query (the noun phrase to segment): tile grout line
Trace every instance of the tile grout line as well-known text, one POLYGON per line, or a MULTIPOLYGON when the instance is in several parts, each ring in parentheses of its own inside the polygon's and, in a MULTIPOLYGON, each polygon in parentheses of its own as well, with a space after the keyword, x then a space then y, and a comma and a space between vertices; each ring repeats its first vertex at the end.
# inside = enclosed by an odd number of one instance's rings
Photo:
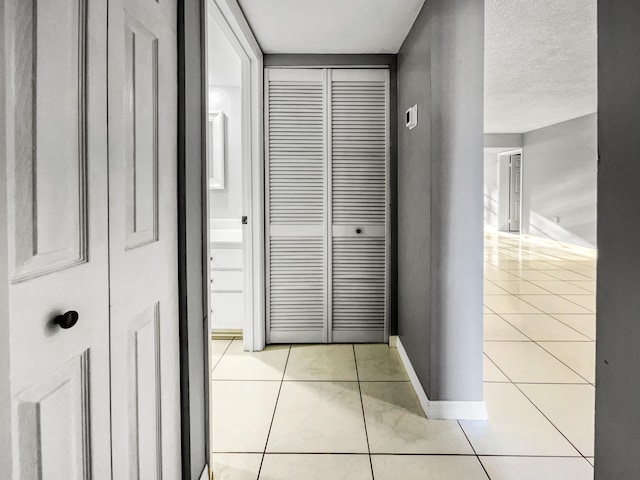
MULTIPOLYGON (((588 462, 587 458, 547 415, 546 415, 520 387, 518 383, 514 382, 493 360, 489 355, 485 353, 487 357, 494 365, 510 382, 527 400, 532 405, 562 436, 583 459, 588 462)), ((542 349, 581 378, 588 382, 586 384, 591 384, 587 379, 546 349, 535 340, 512 324, 506 319, 502 317, 502 314, 497 314, 499 318, 506 322, 518 331, 528 338, 530 338, 532 342, 542 349)), ((541 312, 557 321, 560 321, 547 312, 541 312)), ((527 303, 537 309, 537 307, 513 294, 523 302, 527 303)), ((583 341, 581 342, 561 342, 564 343, 592 343, 590 342, 583 341)), ((556 385, 552 383, 535 383, 542 385, 556 385)), ((563 298, 559 295, 553 293, 553 295, 563 298)), ((492 382, 495 383, 507 383, 505 382, 492 382)), ((579 333, 587 338, 585 334, 579 333)), ((525 341, 522 341, 522 343, 529 343, 525 341)), ((557 279, 564 282, 565 280, 557 279)), ((577 385, 585 385, 583 384, 574 384, 577 385)), ((565 299, 563 299, 569 301, 571 300, 565 299)), ((527 383, 526 381, 521 383, 527 383)), ((570 328, 572 327, 566 325, 570 328)), ((487 473, 485 468, 485 473, 487 473)))
POLYGON ((481 466, 488 480, 491 480, 491 478, 475 449, 460 421, 461 420, 455 420, 458 424, 470 446, 473 452, 481 466))
MULTIPOLYGON (((555 354, 544 348, 544 346, 540 345, 539 342, 535 342, 539 347, 558 361, 564 365, 585 381, 588 384, 594 384, 584 376, 571 367, 566 363, 555 355, 555 354)), ((561 342, 564 343, 594 343, 595 345, 595 342, 561 342)))
MULTIPOLYGON (((234 339, 231 339, 226 347, 224 351, 220 356, 213 367, 212 366, 209 375, 211 381, 213 381, 213 372, 220 362, 229 349, 235 338, 234 336, 234 339)), ((210 341, 214 341, 216 340, 212 340, 210 341)))
MULTIPOLYGON (((484 352, 483 353, 493 364, 508 380, 508 382, 491 382, 494 383, 510 383, 514 384, 514 381, 499 367, 495 361, 489 357, 489 355, 484 352)), ((484 380, 483 378, 483 383, 485 383, 484 380)))
POLYGON ((572 326, 566 323, 560 319, 553 315, 593 315, 595 318, 595 313, 591 313, 593 314, 547 314, 556 320, 557 321, 579 333, 589 339, 590 341, 595 343, 595 338, 592 338, 581 332, 572 326))
MULTIPOLYGON (((551 352, 544 348, 538 341, 532 340, 533 343, 550 355, 566 367, 588 383, 591 384, 591 382, 551 352)), ((500 318, 508 323, 514 328, 519 331, 518 329, 501 316, 501 314, 496 313, 500 318)), ((530 305, 535 308, 538 308, 525 300, 520 298, 516 296, 520 300, 530 305)), ((586 341, 582 341, 580 342, 572 342, 575 343, 595 343, 595 341, 588 342, 586 341)), ((547 315, 551 316, 551 314, 541 311, 541 313, 547 315)), ((528 338, 531 338, 523 332, 520 332, 528 338)), ((563 343, 573 343, 570 341, 568 342, 560 342, 563 343)), ((524 341, 520 341, 524 343, 529 343, 524 341)))
POLYGON ((274 421, 282 388, 290 355, 292 349, 292 345, 289 345, 287 357, 283 371, 278 392, 275 403, 271 421, 269 427, 268 433, 266 439, 261 461, 259 467, 257 480, 259 480, 265 457, 269 439, 271 431, 274 421))
POLYGON ((586 460, 585 456, 576 446, 544 412, 536 405, 518 385, 514 383, 514 385, 522 394, 536 409, 562 436, 576 451, 580 456, 586 460))
POLYGON ((355 344, 352 344, 352 348, 356 373, 358 387, 361 404, 363 422, 367 444, 368 454, 370 463, 371 475, 372 480, 375 480, 373 465, 369 440, 363 401, 362 395, 361 384, 359 376, 359 372, 357 362, 357 358, 355 350, 355 344))
MULTIPOLYGON (((509 343, 533 343, 542 350, 574 373, 579 377, 584 380, 585 384, 594 384, 551 352, 546 349, 536 341, 513 341, 505 340, 503 341, 486 341, 486 342, 509 343)), ((583 344, 592 343, 596 343, 584 341, 578 342, 566 342, 558 341, 556 342, 548 342, 551 343, 579 343, 583 344)), ((558 382, 516 382, 519 383, 542 383, 553 384, 558 382)), ((497 367, 497 364, 487 353, 483 351, 483 352, 497 367)), ((562 384, 574 384, 577 382, 559 382, 562 384)))
MULTIPOLYGON (((584 342, 582 343, 595 342, 587 336, 570 326, 559 320, 549 313, 543 312, 543 314, 561 323, 585 338, 587 340, 536 340, 512 323, 506 318, 503 317, 503 315, 541 315, 539 314, 511 314, 509 313, 495 314, 500 318, 528 338, 533 342, 545 341, 546 342, 584 342)), ((510 340, 497 340, 500 341, 512 341, 510 340)), ((497 341, 495 340, 488 340, 491 341, 497 341)), ((560 313, 555 315, 561 315, 560 313)))
MULTIPOLYGON (((577 303, 563 297, 562 295, 554 293, 549 294, 545 294, 543 295, 549 296, 549 295, 561 298, 561 299, 587 311, 585 312, 552 312, 556 314, 595 314, 595 312, 590 310, 587 308, 577 303)), ((511 294, 520 300, 539 310, 543 313, 552 314, 545 312, 535 305, 520 297, 523 295, 527 295, 536 296, 536 294, 511 294)), ((542 296, 543 294, 537 294, 538 296, 542 296)), ((557 281, 563 281, 562 279, 557 281)), ((566 295, 571 295, 570 293, 566 295)))
MULTIPOLYGON (((569 283, 569 281, 557 279, 555 280, 530 280, 520 279, 519 282, 524 282, 528 283, 549 293, 540 293, 536 294, 526 293, 519 293, 513 295, 546 295, 550 294, 555 295, 562 295, 537 284, 543 282, 552 282, 550 281, 558 282, 569 283), (537 281, 539 283, 533 283, 537 281)), ((594 295, 594 294, 581 287, 573 285, 577 288, 584 290, 585 293, 568 293, 565 295, 594 295)), ((511 293, 504 288, 499 285, 492 282, 495 286, 504 290, 511 293)), ((540 271, 538 270, 529 270, 532 271, 540 271)), ((509 279, 505 281, 510 281, 509 279)), ((497 295, 496 293, 492 295, 497 295)))
MULTIPOLYGON (((536 313, 497 313, 496 315, 520 332, 524 335, 531 339, 531 341, 536 342, 542 341, 549 342, 565 342, 569 341, 582 342, 594 342, 596 341, 573 327, 560 320, 553 315, 595 315, 594 313, 586 314, 585 313, 571 314, 551 313, 543 312, 543 314, 559 322, 582 336, 588 340, 536 340, 532 338, 520 329, 515 325, 511 323, 508 319, 503 317, 503 315, 517 315, 521 316, 536 315, 541 315, 536 313)), ((488 340, 491 341, 497 341, 495 340, 488 340)))
MULTIPOLYGON (((594 343, 594 341, 589 339, 585 340, 533 340, 529 339, 525 340, 507 339, 486 339, 482 342, 491 343, 537 343, 541 342, 546 343, 574 343, 585 344, 594 343)), ((513 328, 517 330, 517 327, 510 324, 513 328)), ((518 332, 526 335, 524 332, 520 331, 518 332)))

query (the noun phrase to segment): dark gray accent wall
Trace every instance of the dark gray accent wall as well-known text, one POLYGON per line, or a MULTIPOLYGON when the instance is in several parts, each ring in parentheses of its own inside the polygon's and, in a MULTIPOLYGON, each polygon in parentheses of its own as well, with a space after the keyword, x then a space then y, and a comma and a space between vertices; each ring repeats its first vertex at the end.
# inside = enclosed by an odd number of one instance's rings
POLYGON ((529 132, 524 134, 522 190, 522 231, 529 234, 589 247, 596 247, 597 123, 597 114, 592 114, 529 132))
POLYGON ((636 0, 598 0, 598 94, 599 100, 598 123, 598 240, 596 378, 595 479, 600 480, 627 479, 640 478, 640 385, 639 376, 640 354, 640 226, 638 219, 640 200, 640 29, 640 3, 636 0))
POLYGON ((208 228, 203 170, 203 134, 206 111, 204 83, 203 24, 205 12, 203 0, 178 0, 178 81, 179 85, 178 140, 178 217, 179 283, 181 387, 182 471, 182 480, 199 480, 204 467, 208 464, 208 337, 207 315, 204 303, 207 296, 203 279, 206 252, 203 242, 204 228, 208 228))
POLYGON ((429 0, 427 0, 398 54, 398 116, 401 120, 398 124, 398 186, 398 256, 398 333, 403 345, 426 392, 430 397, 431 317, 431 240, 430 230, 431 222, 431 161, 430 46, 429 0), (418 104, 418 125, 409 131, 404 125, 404 115, 407 109, 418 104))
MULTIPOLYGON (((9 299, 8 290, 9 282, 8 259, 8 228, 6 183, 3 179, 0 183, 0 332, 3 332, 0 336, 0 480, 9 480, 12 472, 11 417, 10 370, 9 299)), ((0 65, 2 66, 0 76, 0 173, 6 179, 6 167, 5 118, 6 111, 5 98, 5 74, 4 34, 0 34, 0 65)), ((0 2, 0 25, 3 32, 5 23, 4 8, 5 2, 0 2)))
POLYGON ((431 152, 432 174, 431 191, 432 217, 431 221, 432 347, 431 391, 433 400, 481 400, 483 396, 482 378, 483 300, 483 182, 484 111, 484 0, 431 0, 431 152))
POLYGON ((482 326, 483 262, 483 112, 484 4, 483 0, 427 0, 398 55, 399 85, 399 115, 418 102, 419 126, 410 131, 399 124, 399 280, 400 304, 399 327, 400 337, 419 378, 431 400, 482 401, 482 326))
POLYGON ((389 67, 390 79, 390 169, 389 175, 391 204, 390 221, 391 236, 390 253, 390 301, 390 335, 397 335, 398 328, 397 324, 398 314, 398 271, 397 267, 398 251, 397 243, 398 233, 397 208, 397 141, 397 129, 392 127, 397 124, 397 55, 347 54, 266 54, 264 58, 264 67, 301 67, 306 66, 310 67, 333 66, 339 67, 374 66, 384 65, 389 67))

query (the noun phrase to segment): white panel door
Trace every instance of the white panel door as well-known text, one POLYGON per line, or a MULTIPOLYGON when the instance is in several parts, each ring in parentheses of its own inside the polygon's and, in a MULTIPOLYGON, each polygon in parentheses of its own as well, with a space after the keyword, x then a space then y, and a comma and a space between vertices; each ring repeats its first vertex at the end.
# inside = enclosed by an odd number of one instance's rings
POLYGON ((106 104, 107 96, 107 2, 102 0, 9 0, 4 3, 5 22, 0 31, 7 43, 2 75, 6 75, 6 147, 7 171, 1 174, 8 193, 10 262, 9 285, 11 330, 2 334, 10 334, 13 460, 13 472, 2 472, 16 480, 54 479, 58 480, 111 479, 109 375, 107 140, 106 104))
POLYGON ((520 232, 521 197, 521 154, 510 155, 509 172, 509 231, 520 232))
POLYGON ((382 342, 387 340, 387 223, 388 211, 387 190, 389 155, 388 141, 389 121, 389 78, 387 69, 267 69, 265 76, 266 108, 268 235, 267 263, 268 267, 268 342, 382 342))
POLYGON ((110 0, 109 5, 109 140, 111 339, 113 470, 113 479, 180 479, 180 432, 177 255, 177 120, 177 75, 176 0, 110 0))

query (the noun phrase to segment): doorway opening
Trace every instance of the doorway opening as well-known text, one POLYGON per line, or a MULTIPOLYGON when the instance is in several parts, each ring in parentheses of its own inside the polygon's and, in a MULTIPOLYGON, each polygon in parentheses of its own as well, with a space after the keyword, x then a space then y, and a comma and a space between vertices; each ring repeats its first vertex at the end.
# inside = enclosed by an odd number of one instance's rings
POLYGON ((509 156, 509 162, 508 166, 509 170, 508 177, 509 181, 508 188, 508 212, 509 232, 520 232, 521 214, 521 186, 522 154, 518 153, 509 156))
POLYGON ((207 159, 208 175, 210 274, 210 327, 213 335, 242 336, 245 320, 244 296, 247 291, 245 271, 244 251, 248 246, 243 238, 242 222, 245 217, 243 195, 243 167, 242 118, 244 113, 242 106, 242 59, 212 14, 207 35, 209 47, 208 78, 207 159))
POLYGON ((242 17, 225 1, 208 0, 206 4, 206 64, 207 108, 204 120, 207 146, 205 168, 208 179, 207 211, 208 227, 206 234, 209 254, 204 270, 209 288, 209 326, 212 336, 243 338, 243 349, 251 351, 264 349, 263 276, 263 235, 261 123, 256 123, 261 106, 261 56, 243 33, 242 17))
POLYGON ((522 190, 523 158, 522 149, 498 153, 498 216, 498 230, 515 234, 520 234, 522 221, 522 190))

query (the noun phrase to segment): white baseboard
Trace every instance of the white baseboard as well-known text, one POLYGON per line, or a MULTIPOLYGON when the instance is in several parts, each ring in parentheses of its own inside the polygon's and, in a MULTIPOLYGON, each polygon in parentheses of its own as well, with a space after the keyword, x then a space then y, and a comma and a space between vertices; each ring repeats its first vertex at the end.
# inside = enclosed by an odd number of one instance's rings
POLYGON ((390 348, 397 348, 398 336, 389 336, 389 340, 388 343, 390 348))
POLYGON ((488 416, 485 401, 430 401, 418 377, 399 337, 397 337, 396 343, 398 352, 426 416, 431 419, 460 420, 487 420, 488 416))

